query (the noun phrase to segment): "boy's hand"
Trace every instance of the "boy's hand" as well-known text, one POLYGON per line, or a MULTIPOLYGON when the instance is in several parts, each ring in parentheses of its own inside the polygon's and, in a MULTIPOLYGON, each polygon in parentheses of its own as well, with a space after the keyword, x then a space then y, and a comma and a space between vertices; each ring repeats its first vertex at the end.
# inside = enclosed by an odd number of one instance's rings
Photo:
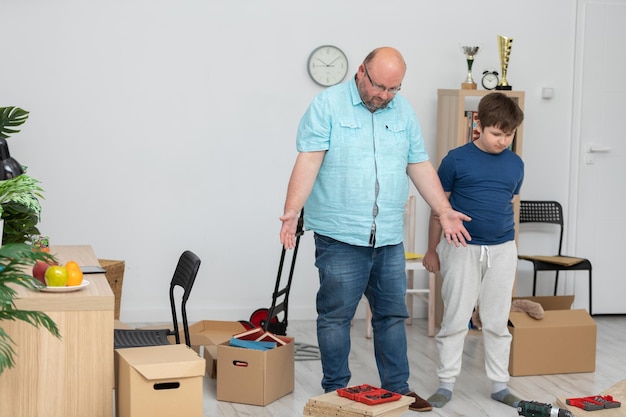
POLYGON ((435 250, 428 250, 425 254, 422 262, 427 271, 431 272, 435 272, 439 271, 440 267, 440 262, 438 254, 435 250))

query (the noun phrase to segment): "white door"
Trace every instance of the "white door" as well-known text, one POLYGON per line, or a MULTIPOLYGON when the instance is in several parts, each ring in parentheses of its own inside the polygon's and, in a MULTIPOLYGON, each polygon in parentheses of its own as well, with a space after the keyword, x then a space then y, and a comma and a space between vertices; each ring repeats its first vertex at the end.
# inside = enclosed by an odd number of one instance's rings
MULTIPOLYGON (((626 271, 624 267, 626 223, 626 196, 624 189, 626 172, 626 0, 579 0, 577 30, 574 105, 573 177, 570 210, 574 212, 567 226, 570 232, 568 251, 571 255, 586 257, 591 261, 593 269, 593 314, 626 314, 626 271)), ((588 284, 585 273, 578 271, 569 285, 575 285, 576 303, 577 308, 587 308, 588 284)))

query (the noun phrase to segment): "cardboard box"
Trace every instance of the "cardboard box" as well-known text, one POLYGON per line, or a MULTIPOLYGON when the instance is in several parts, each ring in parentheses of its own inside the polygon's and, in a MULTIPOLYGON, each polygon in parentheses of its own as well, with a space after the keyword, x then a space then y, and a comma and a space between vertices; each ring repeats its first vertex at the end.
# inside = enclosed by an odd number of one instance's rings
POLYGON ((217 345, 227 341, 235 334, 245 331, 246 329, 240 322, 224 321, 216 321, 204 320, 195 323, 189 326, 190 334, 190 340, 193 347, 203 346, 203 354, 206 364, 206 372, 209 378, 215 379, 217 375, 217 345))
POLYGON ((190 336, 192 345, 202 346, 207 345, 218 345, 230 339, 235 334, 245 331, 247 329, 239 321, 219 321, 203 320, 189 325, 190 336))
MULTIPOLYGON (((243 332, 247 329, 239 321, 218 321, 204 320, 193 323, 189 327, 191 348, 202 354, 206 363, 206 373, 210 378, 215 379, 217 372, 217 345, 229 340, 235 334, 243 332)), ((179 323, 179 332, 181 344, 185 344, 184 333, 182 323, 179 323)), ((155 325, 143 327, 143 329, 166 328, 172 328, 172 324, 168 325, 155 325)), ((175 344, 175 336, 169 336, 170 343, 175 344)))
MULTIPOLYGON (((131 326, 121 321, 116 319, 115 321, 114 319, 114 329, 134 329, 131 326)), ((115 390, 117 382, 118 366, 118 355, 114 355, 114 383, 113 387, 115 390)))
POLYGON ((160 346, 120 349, 115 350, 118 366, 116 400, 116 407, 117 417, 169 417, 175 415, 183 415, 187 417, 203 417, 203 378, 205 371, 205 360, 185 344, 160 346))
POLYGON ((203 356, 205 360, 206 364, 206 373, 208 377, 212 379, 216 379, 217 375, 217 345, 204 345, 203 348, 203 356))
POLYGON ((229 342, 225 342, 217 346, 217 371, 219 376, 217 380, 217 400, 264 406, 294 391, 294 345, 293 338, 281 337, 289 343, 266 351, 247 349, 229 346, 229 342))
POLYGON ((515 376, 591 372, 595 372, 597 325, 585 309, 570 310, 575 296, 548 296, 546 297, 517 297, 513 299, 527 299, 540 303, 544 309, 544 318, 540 320, 533 319, 526 312, 511 312, 509 316, 509 330, 513 337, 511 345, 509 367, 510 375, 515 376))

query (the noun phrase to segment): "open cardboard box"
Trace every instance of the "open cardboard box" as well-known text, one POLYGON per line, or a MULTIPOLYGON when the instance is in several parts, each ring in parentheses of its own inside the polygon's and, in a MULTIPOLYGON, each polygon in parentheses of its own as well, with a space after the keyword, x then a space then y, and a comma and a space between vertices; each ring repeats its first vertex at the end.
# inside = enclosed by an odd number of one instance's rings
POLYGON ((544 318, 540 320, 533 319, 526 312, 511 312, 509 316, 509 330, 513 337, 510 350, 509 371, 510 375, 518 376, 569 373, 590 372, 595 372, 597 325, 585 309, 570 309, 575 296, 546 296, 544 297, 516 297, 512 299, 527 299, 540 303, 544 309, 544 318))
POLYGON ((229 346, 229 340, 217 346, 217 371, 219 375, 217 379, 217 400, 224 401, 264 406, 294 391, 294 343, 293 338, 281 336, 288 343, 266 351, 229 346))
POLYGON ((116 397, 115 395, 117 417, 135 417, 139 416, 162 417, 169 417, 175 415, 183 415, 187 417, 203 417, 203 378, 205 371, 205 361, 194 351, 184 345, 172 345, 118 349, 115 352, 118 367, 116 397))
POLYGON ((190 334, 190 341, 193 348, 199 351, 199 347, 203 346, 203 355, 206 362, 206 373, 210 378, 215 379, 217 374, 217 345, 227 341, 234 335, 247 330, 240 322, 234 321, 216 321, 204 320, 195 323, 189 326, 190 334))

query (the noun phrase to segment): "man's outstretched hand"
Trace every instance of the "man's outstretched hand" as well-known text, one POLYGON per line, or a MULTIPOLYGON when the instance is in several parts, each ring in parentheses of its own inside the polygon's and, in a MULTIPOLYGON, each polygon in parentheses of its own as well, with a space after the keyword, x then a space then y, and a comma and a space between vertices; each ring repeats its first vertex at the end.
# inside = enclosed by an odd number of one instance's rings
POLYGON ((295 211, 287 211, 279 218, 282 222, 282 225, 280 233, 280 240, 283 245, 286 249, 292 249, 295 247, 296 239, 296 234, 298 222, 298 217, 299 213, 295 211))
POLYGON ((442 228, 444 236, 449 244, 454 243, 457 247, 461 245, 466 246, 467 242, 471 241, 471 236, 463 224, 463 221, 471 221, 470 217, 464 214, 451 209, 450 209, 438 216, 440 224, 442 228))

